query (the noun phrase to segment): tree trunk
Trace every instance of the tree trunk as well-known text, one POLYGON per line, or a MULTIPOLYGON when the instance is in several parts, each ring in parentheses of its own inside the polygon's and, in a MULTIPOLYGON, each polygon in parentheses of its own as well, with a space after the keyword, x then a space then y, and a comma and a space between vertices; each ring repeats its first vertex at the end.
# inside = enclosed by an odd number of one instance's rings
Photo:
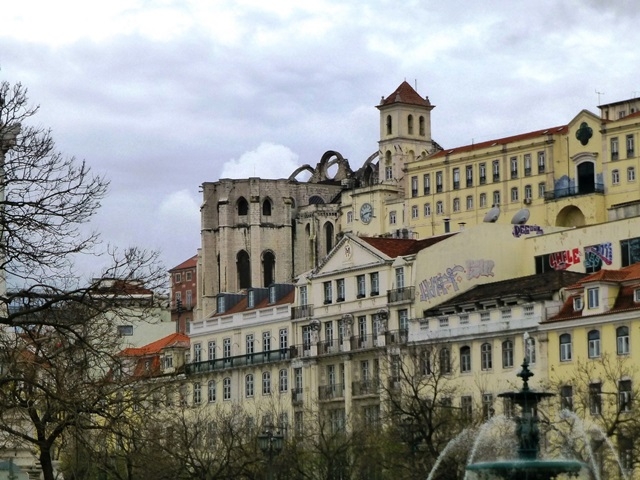
POLYGON ((55 477, 53 469, 53 463, 51 457, 51 452, 50 445, 40 445, 40 452, 39 459, 43 475, 43 480, 55 480, 55 477))

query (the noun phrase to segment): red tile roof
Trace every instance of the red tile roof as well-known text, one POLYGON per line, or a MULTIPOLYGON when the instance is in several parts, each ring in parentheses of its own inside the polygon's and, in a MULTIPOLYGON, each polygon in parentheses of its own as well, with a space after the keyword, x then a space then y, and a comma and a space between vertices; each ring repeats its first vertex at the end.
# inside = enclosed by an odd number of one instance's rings
POLYGON ((182 270, 190 268, 195 268, 197 265, 197 257, 198 259, 197 253, 196 255, 169 270, 169 272, 173 272, 177 270, 182 270))
POLYGON ((568 126, 558 126, 550 128, 535 131, 487 141, 443 150, 436 153, 430 158, 438 158, 445 157, 451 154, 459 154, 487 148, 492 146, 505 145, 511 143, 529 139, 533 139, 537 137, 553 134, 566 134, 568 130, 568 126))
POLYGON ((164 348, 175 347, 188 347, 190 343, 189 337, 187 335, 180 333, 174 333, 142 347, 134 348, 127 348, 122 351, 120 355, 133 357, 138 356, 147 356, 159 354, 164 348))
POLYGON ((421 97, 410 84, 404 81, 397 88, 394 92, 387 97, 383 98, 379 106, 380 107, 398 103, 431 107, 431 104, 429 100, 421 97))
POLYGON ((425 248, 440 242, 456 234, 458 232, 419 240, 409 239, 401 239, 386 237, 359 237, 364 241, 391 258, 395 258, 401 256, 414 254, 425 248))

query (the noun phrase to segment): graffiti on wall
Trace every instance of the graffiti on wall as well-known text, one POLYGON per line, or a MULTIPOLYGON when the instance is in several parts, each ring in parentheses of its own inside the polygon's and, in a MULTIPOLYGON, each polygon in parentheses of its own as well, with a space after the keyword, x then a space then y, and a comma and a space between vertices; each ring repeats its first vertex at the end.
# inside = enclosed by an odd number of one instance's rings
POLYGON ((494 276, 493 269, 495 265, 493 260, 468 260, 466 263, 466 268, 458 264, 452 266, 434 276, 419 283, 420 297, 420 301, 427 301, 451 293, 460 291, 460 283, 464 279, 462 274, 466 273, 467 280, 477 279, 482 276, 494 276))
POLYGON ((533 234, 540 235, 544 233, 542 227, 535 225, 514 225, 512 233, 514 237, 518 238, 523 235, 528 235, 533 234))
POLYGON ((613 258, 613 250, 611 242, 607 242, 596 245, 588 246, 584 248, 584 264, 587 269, 592 268, 599 268, 602 264, 611 265, 613 258))
POLYGON ((580 250, 577 248, 572 248, 574 249, 556 252, 549 254, 549 266, 555 270, 565 270, 573 265, 580 263, 580 250))

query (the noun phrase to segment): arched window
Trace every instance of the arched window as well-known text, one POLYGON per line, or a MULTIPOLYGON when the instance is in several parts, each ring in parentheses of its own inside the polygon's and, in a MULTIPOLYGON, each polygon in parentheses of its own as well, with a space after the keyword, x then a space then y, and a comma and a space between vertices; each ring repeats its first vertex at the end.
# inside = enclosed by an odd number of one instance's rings
POLYGON ((245 378, 245 396, 249 398, 254 396, 254 378, 253 374, 247 374, 245 378))
POLYGON ((279 392, 282 393, 286 393, 288 390, 288 371, 289 370, 283 369, 279 371, 279 392))
POLYGON ((249 254, 244 250, 238 252, 236 260, 237 266, 237 281, 239 289, 250 288, 251 286, 251 271, 249 254))
POLYGON ((408 134, 411 135, 413 134, 413 117, 412 115, 408 115, 407 122, 408 134))
POLYGON ((424 116, 420 116, 419 119, 419 135, 421 136, 425 136, 425 120, 424 116))
POLYGON ((588 332, 588 354, 589 358, 595 358, 600 357, 600 332, 597 330, 592 330, 588 332))
POLYGON ((271 202, 268 198, 263 201, 262 208, 262 215, 265 216, 270 216, 272 212, 272 206, 271 202))
POLYGON ((567 333, 560 335, 559 339, 560 347, 560 361, 572 361, 572 348, 571 335, 567 333))
POLYGON ((238 215, 240 216, 244 216, 248 215, 249 206, 247 201, 244 197, 240 197, 238 200, 237 205, 238 215))
POLYGON ((386 120, 386 125, 387 135, 393 134, 392 133, 392 117, 389 115, 387 115, 386 120))
POLYGON ((265 251, 262 256, 263 283, 263 287, 267 287, 272 284, 275 280, 275 256, 273 252, 269 251, 265 251))
POLYGON ((460 369, 462 373, 469 372, 471 371, 471 350, 469 346, 464 346, 460 348, 460 369))
POLYGON ((450 352, 448 348, 445 347, 440 350, 439 354, 440 374, 449 374, 451 371, 451 363, 450 352))
POLYGON ((617 355, 624 355, 629 354, 630 350, 629 333, 629 328, 625 326, 621 326, 616 329, 617 347, 617 355))
POLYGON ((330 222, 326 222, 324 226, 325 239, 326 253, 327 253, 333 248, 334 234, 334 228, 332 223, 330 222))
POLYGON ((485 343, 481 345, 481 370, 488 370, 492 369, 492 347, 490 343, 485 343))

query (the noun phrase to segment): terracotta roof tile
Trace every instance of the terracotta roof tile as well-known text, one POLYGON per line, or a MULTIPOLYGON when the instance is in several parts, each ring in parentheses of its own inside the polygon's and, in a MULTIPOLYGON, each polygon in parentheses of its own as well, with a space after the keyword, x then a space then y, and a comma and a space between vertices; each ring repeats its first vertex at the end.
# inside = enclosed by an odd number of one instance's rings
POLYGON ((432 107, 428 98, 422 98, 408 82, 403 81, 392 94, 385 98, 383 98, 378 108, 397 103, 401 103, 413 105, 426 106, 432 107))
POLYGON ((559 126, 555 127, 535 131, 487 141, 443 150, 436 153, 429 158, 438 158, 445 157, 451 154, 460 154, 483 149, 493 146, 504 145, 511 143, 529 139, 533 139, 537 137, 553 134, 566 134, 568 130, 568 126, 559 126))
POLYGON ((191 268, 195 268, 197 265, 197 261, 198 257, 197 254, 192 257, 178 265, 170 269, 169 272, 173 272, 177 270, 181 270, 191 268))
POLYGON ((187 335, 180 333, 174 333, 141 347, 135 348, 127 348, 122 351, 120 355, 127 356, 145 356, 158 354, 165 348, 179 346, 188 347, 190 342, 189 338, 187 335))
POLYGON ((437 236, 419 240, 409 239, 401 239, 386 237, 360 237, 362 240, 391 258, 395 258, 401 256, 414 254, 425 248, 426 248, 457 234, 457 232, 453 233, 437 236))

